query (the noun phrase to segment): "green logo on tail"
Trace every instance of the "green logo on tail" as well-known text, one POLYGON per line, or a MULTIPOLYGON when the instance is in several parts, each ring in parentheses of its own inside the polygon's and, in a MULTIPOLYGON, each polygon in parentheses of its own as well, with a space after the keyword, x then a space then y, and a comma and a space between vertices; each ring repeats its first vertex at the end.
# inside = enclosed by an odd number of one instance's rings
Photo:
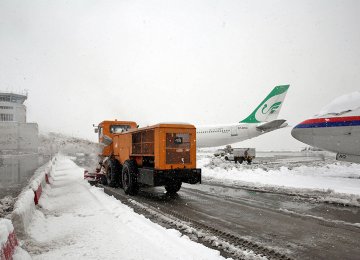
POLYGON ((270 121, 276 119, 278 113, 284 99, 287 91, 289 87, 289 85, 279 85, 281 86, 276 86, 264 100, 258 106, 248 117, 241 121, 239 122, 242 123, 257 123, 266 121, 270 121), (268 104, 272 104, 269 108, 268 104))
POLYGON ((282 102, 277 102, 273 104, 270 108, 265 111, 264 111, 268 106, 269 105, 265 104, 261 112, 263 113, 261 114, 267 114, 269 112, 271 114, 275 112, 280 106, 282 102))

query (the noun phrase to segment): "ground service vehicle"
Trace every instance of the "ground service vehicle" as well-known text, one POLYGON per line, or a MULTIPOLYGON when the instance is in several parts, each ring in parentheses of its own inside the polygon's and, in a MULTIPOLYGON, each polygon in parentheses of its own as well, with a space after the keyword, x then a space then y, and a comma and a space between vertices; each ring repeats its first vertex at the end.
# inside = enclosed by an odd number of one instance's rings
POLYGON ((168 193, 175 193, 181 188, 182 182, 193 184, 201 182, 201 169, 196 169, 196 130, 194 126, 189 124, 177 124, 163 123, 143 128, 137 128, 136 122, 112 121, 102 121, 95 131, 99 133, 99 140, 104 146, 97 172, 92 174, 87 172, 84 176, 89 180, 99 182, 113 186, 122 186, 126 194, 135 195, 138 191, 140 186, 165 186, 168 193), (119 129, 115 132, 111 129, 119 129))
POLYGON ((226 153, 224 149, 217 149, 214 154, 215 157, 223 157, 226 153))
POLYGON ((235 161, 235 163, 239 162, 241 164, 245 161, 247 161, 248 164, 251 164, 252 160, 254 159, 256 154, 255 149, 256 148, 232 148, 232 149, 231 153, 224 155, 225 160, 228 160, 235 161))

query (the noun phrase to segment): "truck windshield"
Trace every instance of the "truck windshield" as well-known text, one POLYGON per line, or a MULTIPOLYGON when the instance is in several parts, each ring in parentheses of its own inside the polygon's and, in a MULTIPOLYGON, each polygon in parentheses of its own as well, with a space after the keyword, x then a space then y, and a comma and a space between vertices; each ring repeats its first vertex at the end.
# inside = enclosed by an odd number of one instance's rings
POLYGON ((110 128, 110 133, 121 133, 126 131, 131 128, 130 125, 111 125, 110 128))

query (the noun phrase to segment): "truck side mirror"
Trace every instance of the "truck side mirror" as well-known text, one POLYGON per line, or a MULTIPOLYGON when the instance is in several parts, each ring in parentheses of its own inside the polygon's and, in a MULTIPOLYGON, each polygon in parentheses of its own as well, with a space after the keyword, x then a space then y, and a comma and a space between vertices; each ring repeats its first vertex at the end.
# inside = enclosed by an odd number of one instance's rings
POLYGON ((98 133, 98 128, 95 128, 94 131, 96 133, 98 133))

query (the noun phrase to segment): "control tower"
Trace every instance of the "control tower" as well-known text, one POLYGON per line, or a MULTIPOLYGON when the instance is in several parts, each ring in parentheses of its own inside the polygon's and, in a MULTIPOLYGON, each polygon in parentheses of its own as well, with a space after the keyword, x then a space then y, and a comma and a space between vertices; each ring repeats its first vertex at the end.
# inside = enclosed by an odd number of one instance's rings
POLYGON ((38 153, 38 146, 39 142, 38 137, 38 125, 35 123, 27 123, 26 116, 26 107, 24 103, 27 99, 27 95, 5 92, 0 92, 0 154, 34 153, 38 153))

